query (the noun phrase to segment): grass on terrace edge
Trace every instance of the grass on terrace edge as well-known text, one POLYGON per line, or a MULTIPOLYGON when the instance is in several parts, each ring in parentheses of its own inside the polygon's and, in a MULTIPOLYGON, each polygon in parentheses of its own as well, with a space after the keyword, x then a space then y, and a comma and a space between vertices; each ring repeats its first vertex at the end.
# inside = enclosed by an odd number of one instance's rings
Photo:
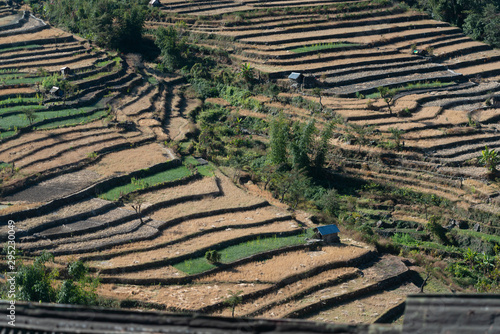
POLYGON ((131 179, 131 183, 113 188, 99 195, 99 198, 112 201, 118 200, 121 195, 124 195, 139 189, 143 189, 163 183, 177 180, 191 175, 191 172, 187 165, 193 165, 202 176, 209 177, 213 176, 215 168, 209 164, 200 166, 195 158, 191 156, 188 156, 183 159, 183 165, 175 168, 167 169, 167 170, 138 179, 131 179))
POLYGON ((186 177, 190 175, 190 170, 185 166, 180 166, 175 168, 170 169, 151 175, 145 177, 140 179, 131 179, 131 182, 125 185, 121 186, 115 187, 99 195, 99 198, 110 201, 114 201, 118 200, 121 195, 124 195, 139 189, 143 189, 162 183, 172 181, 186 177))
MULTIPOLYGON (((450 82, 445 82, 443 83, 439 81, 436 81, 432 82, 426 82, 422 83, 420 82, 412 84, 407 84, 407 85, 403 87, 394 88, 394 91, 397 93, 401 91, 408 90, 420 89, 431 88, 435 88, 444 87, 456 84, 457 83, 452 81, 450 82)), ((376 92, 365 96, 366 99, 380 98, 380 92, 376 92)))
POLYGON ((37 44, 28 44, 30 45, 16 46, 17 47, 4 48, 0 49, 0 53, 5 53, 20 50, 31 49, 38 48, 42 48, 42 46, 37 44))
POLYGON ((302 53, 312 51, 318 51, 328 49, 332 49, 346 47, 353 47, 361 45, 359 44, 352 43, 346 42, 338 42, 336 43, 328 43, 318 44, 300 47, 298 48, 292 49, 289 51, 296 53, 302 53))
MULTIPOLYGON (((290 246, 306 244, 306 238, 312 237, 312 230, 306 230, 306 233, 292 236, 280 237, 276 235, 274 237, 266 238, 259 238, 236 245, 228 247, 218 252, 221 254, 221 263, 230 263, 243 258, 263 252, 290 246)), ((201 273, 216 267, 216 265, 210 263, 203 257, 192 259, 190 259, 174 265, 175 268, 189 275, 201 273)))
POLYGON ((79 116, 79 114, 83 114, 102 107, 99 103, 92 106, 66 109, 53 111, 47 110, 46 112, 44 106, 20 106, 0 109, 1 110, 9 110, 9 112, 18 112, 15 114, 1 118, 0 123, 0 128, 9 130, 15 127, 19 128, 28 126, 29 122, 24 115, 21 114, 23 110, 29 110, 30 108, 35 111, 36 118, 33 125, 38 128, 52 128, 60 125, 75 124, 81 122, 80 118, 85 118, 88 116, 79 116), (67 117, 70 116, 74 116, 72 118, 60 121, 60 124, 56 125, 54 124, 58 123, 57 119, 63 117, 67 117), (46 120, 54 120, 43 125, 37 126, 36 122, 45 121, 46 120))

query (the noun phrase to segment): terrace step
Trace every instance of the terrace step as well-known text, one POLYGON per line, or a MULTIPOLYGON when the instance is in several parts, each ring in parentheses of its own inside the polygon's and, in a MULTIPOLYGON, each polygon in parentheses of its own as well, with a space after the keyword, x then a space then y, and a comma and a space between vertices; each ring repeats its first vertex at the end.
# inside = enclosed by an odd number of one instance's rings
POLYGON ((339 289, 325 289, 305 295, 301 300, 295 302, 291 302, 286 305, 286 309, 273 308, 265 312, 262 317, 269 317, 270 313, 274 313, 274 317, 287 318, 301 318, 319 311, 331 308, 372 293, 395 285, 399 285, 407 280, 408 273, 408 269, 397 257, 389 256, 384 256, 378 262, 367 265, 367 268, 363 268, 364 277, 353 280, 342 284, 339 289))
POLYGON ((387 66, 382 66, 378 68, 375 66, 355 67, 343 72, 333 72, 326 80, 327 86, 341 87, 342 86, 348 86, 359 83, 369 84, 370 81, 382 79, 389 77, 395 81, 398 81, 397 77, 403 77, 407 78, 415 73, 421 74, 428 73, 443 72, 447 69, 441 65, 421 61, 416 63, 406 63, 402 62, 397 64, 399 66, 395 67, 393 63, 387 66))
POLYGON ((48 49, 41 47, 42 49, 34 51, 31 51, 32 49, 28 51, 20 53, 18 52, 9 54, 4 56, 0 56, 0 65, 2 65, 19 62, 34 57, 39 57, 39 59, 56 59, 63 56, 60 54, 73 54, 80 51, 87 51, 87 49, 79 43, 74 42, 68 45, 64 45, 60 47, 52 49, 48 49), (50 55, 56 53, 59 55, 55 56, 56 55, 50 56, 50 55), (39 56, 48 56, 42 58, 39 56))
POLYGON ((2 65, 0 65, 2 69, 24 69, 36 67, 59 66, 63 65, 67 65, 71 66, 72 63, 81 62, 79 61, 91 59, 98 56, 104 53, 100 52, 95 54, 87 54, 59 61, 58 62, 50 61, 50 59, 47 59, 47 62, 37 62, 37 59, 32 59, 25 62, 20 63, 14 67, 5 67, 2 65), (26 64, 30 62, 32 64, 26 64))
POLYGON ((435 36, 430 36, 420 39, 416 38, 408 41, 402 41, 398 43, 393 43, 392 47, 396 49, 401 52, 407 52, 411 50, 411 45, 415 45, 419 48, 423 48, 420 46, 432 46, 437 43, 445 42, 449 40, 454 40, 465 37, 463 33, 456 30, 456 28, 451 28, 451 32, 447 34, 443 34, 435 36))
POLYGON ((0 43, 0 53, 4 49, 29 45, 42 45, 40 46, 55 44, 59 44, 71 42, 75 41, 74 35, 67 35, 69 36, 56 37, 52 37, 22 41, 16 42, 12 42, 0 43))
POLYGON ((27 21, 25 21, 21 27, 11 29, 4 31, 0 31, 0 38, 23 34, 35 33, 50 27, 46 23, 32 15, 30 15, 27 21))
POLYGON ((430 80, 443 82, 458 81, 463 81, 464 79, 462 75, 448 71, 436 71, 438 72, 421 73, 423 74, 416 73, 399 77, 397 81, 395 78, 389 78, 349 85, 338 89, 334 88, 327 91, 328 93, 335 94, 341 97, 355 97, 356 92, 366 95, 376 92, 378 87, 384 86, 385 87, 392 88, 405 85, 425 82, 430 80))
POLYGON ((231 35, 240 40, 252 38, 285 34, 300 33, 311 31, 331 30, 335 29, 350 28, 353 26, 359 27, 360 26, 366 26, 401 23, 403 22, 423 20, 427 18, 427 16, 423 14, 417 14, 409 16, 399 15, 395 15, 392 13, 387 13, 387 15, 382 16, 377 13, 373 16, 366 16, 370 19, 351 20, 347 20, 340 22, 328 22, 324 24, 318 24, 314 21, 305 23, 298 23, 299 27, 293 27, 283 28, 281 27, 273 31, 268 31, 269 28, 264 31, 253 33, 246 33, 231 35))
MULTIPOLYGON (((271 40, 265 41, 246 39, 240 39, 239 41, 240 43, 261 45, 284 45, 293 43, 306 42, 317 41, 325 39, 327 35, 329 39, 346 40, 344 39, 350 38, 359 37, 360 32, 330 33, 326 30, 324 35, 304 37, 288 38, 283 39, 279 40, 271 40)), ((370 35, 380 35, 397 32, 406 31, 408 28, 405 26, 395 26, 397 27, 385 28, 371 29, 368 31, 370 35)), ((424 23, 417 25, 418 29, 434 28, 443 27, 447 27, 450 25, 446 23, 424 23)))

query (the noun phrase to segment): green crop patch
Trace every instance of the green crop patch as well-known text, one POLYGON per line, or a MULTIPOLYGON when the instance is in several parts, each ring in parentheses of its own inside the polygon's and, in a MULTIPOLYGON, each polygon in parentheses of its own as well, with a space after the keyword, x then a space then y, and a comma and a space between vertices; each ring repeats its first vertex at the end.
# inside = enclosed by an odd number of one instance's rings
MULTIPOLYGON (((306 238, 312 237, 312 230, 307 230, 303 234, 291 236, 279 237, 276 235, 273 237, 263 238, 257 237, 256 239, 225 248, 219 252, 221 256, 221 263, 230 263, 243 258, 264 252, 278 249, 289 246, 302 245, 306 243, 306 238)), ((216 267, 216 265, 210 263, 203 257, 192 259, 190 259, 174 265, 175 268, 189 275, 197 274, 211 269, 216 267)))
POLYGON ((10 105, 21 104, 19 105, 26 104, 37 104, 44 100, 40 97, 24 98, 26 97, 17 97, 15 98, 9 98, 2 100, 0 100, 0 107, 4 105, 10 105))
POLYGON ((360 46, 360 44, 344 42, 339 42, 335 43, 324 43, 306 46, 301 47, 289 50, 295 53, 301 53, 313 51, 317 51, 333 49, 342 48, 353 47, 360 46))
MULTIPOLYGON (((78 116, 78 114, 73 114, 76 116, 69 119, 59 120, 55 118, 50 122, 37 127, 39 129, 49 129, 65 127, 75 126, 84 124, 89 123, 102 118, 108 115, 108 110, 99 109, 94 112, 89 115, 89 114, 78 116)), ((80 113, 84 113, 85 111, 80 110, 80 113)), ((92 109, 94 108, 89 108, 92 109)))
POLYGON ((10 130, 6 131, 4 131, 0 132, 0 139, 2 139, 10 137, 15 135, 16 133, 16 131, 10 130))
MULTIPOLYGON (((432 88, 436 88, 445 87, 456 84, 455 82, 445 82, 443 83, 439 81, 436 81, 432 82, 421 82, 409 84, 396 88, 393 89, 396 93, 402 91, 421 89, 432 88)), ((365 96, 365 98, 370 99, 379 98, 381 97, 380 92, 376 92, 365 96)))
POLYGON ((37 44, 28 44, 30 45, 26 45, 14 47, 0 49, 0 53, 5 53, 15 51, 26 50, 38 48, 42 48, 43 47, 37 44))
POLYGON ((172 181, 177 180, 190 175, 190 172, 188 168, 184 166, 179 166, 181 167, 174 168, 141 178, 140 179, 132 178, 130 183, 122 186, 115 187, 100 195, 99 198, 112 201, 118 200, 120 196, 125 195, 136 190, 143 189, 163 183, 172 181))

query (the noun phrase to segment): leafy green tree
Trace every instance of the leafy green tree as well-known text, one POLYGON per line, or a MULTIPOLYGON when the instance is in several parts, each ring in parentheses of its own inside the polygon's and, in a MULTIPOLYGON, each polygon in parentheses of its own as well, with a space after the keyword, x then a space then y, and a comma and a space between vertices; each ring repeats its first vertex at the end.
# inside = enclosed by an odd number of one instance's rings
POLYGON ((78 260, 70 263, 68 266, 68 273, 69 279, 63 281, 57 294, 56 301, 57 303, 68 304, 91 305, 96 305, 98 301, 96 290, 99 284, 98 279, 94 279, 88 275, 88 267, 83 262, 78 260))
POLYGON ((481 155, 479 158, 479 163, 485 166, 492 173, 496 173, 497 171, 497 166, 500 160, 499 159, 497 152, 493 149, 490 150, 486 145, 485 148, 481 153, 481 155))
POLYGON ((254 69, 247 63, 243 63, 240 68, 239 75, 247 82, 252 82, 254 79, 254 69))
POLYGON ((74 304, 94 305, 97 304, 97 297, 96 290, 99 283, 97 279, 92 278, 88 273, 88 268, 83 262, 79 261, 71 262, 68 266, 68 279, 63 281, 58 288, 55 279, 59 276, 59 272, 55 269, 51 270, 47 269, 46 263, 53 260, 53 256, 48 253, 42 253, 40 256, 36 257, 31 265, 27 265, 21 264, 15 278, 18 291, 17 296, 20 300, 39 302, 52 302, 74 304))
POLYGON ((68 80, 64 79, 57 82, 57 84, 62 91, 63 93, 63 101, 65 105, 66 103, 67 98, 73 94, 75 94, 74 93, 76 89, 75 85, 74 85, 68 80))
POLYGON ((294 123, 293 139, 290 144, 291 151, 292 155, 293 165, 296 169, 302 169, 310 166, 309 152, 310 154, 312 150, 313 136, 317 133, 317 129, 315 125, 315 120, 311 119, 307 124, 303 125, 298 122, 294 123))
POLYGON ((17 296, 21 300, 40 302, 52 302, 55 300, 56 290, 53 286, 53 281, 59 274, 57 270, 53 270, 49 272, 48 268, 46 267, 46 263, 53 260, 53 256, 48 253, 43 253, 35 259, 32 265, 21 265, 15 279, 18 292, 17 296))
POLYGON ((439 222, 440 218, 435 216, 431 216, 425 227, 426 229, 441 241, 441 242, 446 245, 450 243, 446 235, 446 230, 439 222))
POLYGON ((61 80, 61 76, 57 73, 52 74, 54 75, 44 77, 41 82, 43 88, 47 91, 49 91, 52 87, 57 86, 58 86, 61 80))
POLYGON ((145 15, 147 11, 147 1, 141 0, 115 1, 117 0, 52 0, 50 1, 40 1, 39 5, 32 1, 32 8, 54 24, 64 27, 74 33, 79 34, 87 38, 95 41, 98 45, 113 49, 131 50, 141 44, 144 27, 145 15))
POLYGON ((328 190, 325 194, 323 194, 317 202, 318 206, 325 212, 335 217, 338 213, 340 208, 340 202, 337 190, 333 188, 328 190))
POLYGON ((184 65, 186 53, 188 48, 185 38, 179 38, 176 28, 170 26, 169 28, 160 27, 156 30, 155 35, 155 44, 160 48, 163 63, 168 70, 172 71, 176 69, 180 68, 184 65))
POLYGON ((213 264, 213 263, 217 263, 220 261, 221 257, 220 253, 215 250, 210 250, 205 253, 205 257, 207 260, 209 262, 213 264))
POLYGON ((269 155, 271 163, 279 165, 287 162, 287 149, 289 138, 289 127, 288 123, 281 112, 278 117, 273 117, 270 122, 270 153, 269 155))
POLYGON ((333 135, 333 130, 335 126, 335 122, 330 122, 325 126, 320 135, 320 138, 316 145, 314 157, 314 166, 318 172, 322 168, 323 168, 326 161, 326 155, 330 148, 329 142, 333 135))

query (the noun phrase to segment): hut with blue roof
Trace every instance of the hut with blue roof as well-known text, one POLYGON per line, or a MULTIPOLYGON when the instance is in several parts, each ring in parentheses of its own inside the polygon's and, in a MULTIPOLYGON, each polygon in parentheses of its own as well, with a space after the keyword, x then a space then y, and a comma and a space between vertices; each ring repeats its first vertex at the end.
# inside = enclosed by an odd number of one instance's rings
POLYGON ((340 231, 336 225, 335 224, 331 224, 331 225, 320 226, 313 229, 313 231, 315 234, 315 238, 323 240, 326 243, 339 243, 340 241, 338 234, 340 231))

